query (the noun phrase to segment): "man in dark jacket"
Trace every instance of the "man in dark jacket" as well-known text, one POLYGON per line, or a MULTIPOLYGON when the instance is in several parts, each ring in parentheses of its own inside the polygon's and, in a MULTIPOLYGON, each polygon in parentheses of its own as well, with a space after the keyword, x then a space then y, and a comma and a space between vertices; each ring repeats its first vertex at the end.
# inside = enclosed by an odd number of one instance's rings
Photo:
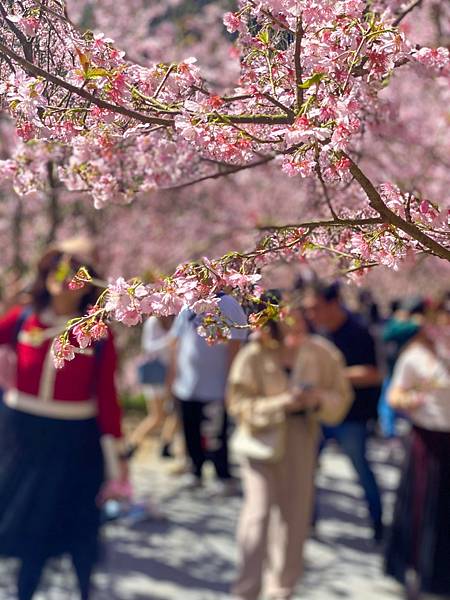
POLYGON ((303 294, 303 305, 307 318, 314 327, 336 345, 345 357, 347 365, 346 374, 353 387, 355 399, 351 408, 343 422, 339 426, 324 429, 325 439, 334 438, 351 461, 357 473, 360 484, 364 491, 373 528, 374 539, 380 542, 382 535, 382 509, 379 488, 367 458, 367 442, 370 426, 377 418, 377 407, 380 390, 381 377, 377 365, 374 340, 363 322, 355 315, 349 312, 341 301, 338 284, 327 285, 315 284, 307 287, 303 294))

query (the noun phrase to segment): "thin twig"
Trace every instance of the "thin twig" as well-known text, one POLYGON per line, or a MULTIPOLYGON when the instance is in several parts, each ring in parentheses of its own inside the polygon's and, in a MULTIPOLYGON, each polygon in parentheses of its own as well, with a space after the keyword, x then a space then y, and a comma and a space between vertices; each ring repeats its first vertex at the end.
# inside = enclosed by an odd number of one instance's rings
POLYGON ((322 188, 324 194, 325 200, 333 218, 336 220, 338 219, 337 213, 336 213, 332 204, 331 199, 328 192, 328 189, 323 178, 319 157, 319 149, 316 145, 316 165, 315 170, 322 188))
POLYGON ((212 180, 227 176, 241 171, 260 166, 269 162, 273 160, 276 156, 268 156, 256 162, 251 163, 246 165, 233 167, 229 167, 225 170, 212 174, 201 177, 195 180, 189 181, 189 182, 166 188, 161 189, 182 189, 196 184, 208 180, 212 180))
POLYGON ((296 94, 296 108, 298 113, 300 111, 304 101, 304 91, 302 87, 303 83, 303 73, 301 59, 301 54, 302 50, 301 46, 304 32, 303 27, 302 16, 300 15, 297 19, 295 43, 294 61, 295 65, 296 94))
POLYGON ((293 124, 293 116, 282 114, 258 114, 222 115, 219 113, 215 112, 208 115, 208 120, 212 121, 223 118, 225 123, 229 121, 233 123, 247 124, 286 125, 293 124))
MULTIPOLYGON (((295 34, 295 32, 285 23, 273 15, 267 10, 262 8, 261 13, 263 14, 270 19, 281 28, 293 34, 295 34)), ((249 4, 254 7, 256 8, 256 4, 253 0, 249 0, 249 4)))
POLYGON ((159 94, 163 88, 168 78, 176 65, 172 63, 165 74, 157 88, 153 96, 153 99, 156 100, 159 94))
POLYGON ((408 14, 422 3, 422 0, 412 0, 403 10, 396 18, 393 23, 393 26, 397 27, 401 22, 408 14))
POLYGON ((257 228, 262 231, 282 231, 292 229, 308 228, 313 229, 324 227, 336 228, 345 227, 363 227, 372 225, 376 225, 384 223, 384 220, 380 217, 374 217, 372 218, 340 219, 324 220, 313 221, 277 226, 264 226, 257 228))
POLYGON ((275 98, 269 94, 267 93, 263 93, 263 95, 268 101, 282 110, 292 118, 296 117, 294 111, 280 102, 275 98))

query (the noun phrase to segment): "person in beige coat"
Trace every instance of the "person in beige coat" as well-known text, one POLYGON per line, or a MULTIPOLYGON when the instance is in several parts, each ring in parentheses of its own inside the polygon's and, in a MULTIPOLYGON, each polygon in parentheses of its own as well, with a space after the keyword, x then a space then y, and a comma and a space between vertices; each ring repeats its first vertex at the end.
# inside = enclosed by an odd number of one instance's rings
POLYGON ((237 533, 239 558, 238 575, 232 590, 233 600, 257 600, 261 593, 263 573, 266 566, 268 598, 272 600, 287 600, 291 598, 296 584, 302 572, 303 546, 309 530, 313 500, 313 482, 319 436, 320 422, 335 424, 344 418, 352 400, 351 389, 345 377, 343 357, 333 345, 320 337, 308 334, 302 316, 298 315, 295 328, 296 348, 288 347, 287 340, 292 338, 292 328, 288 336, 282 333, 278 323, 272 322, 259 333, 258 339, 250 342, 240 350, 231 368, 228 389, 228 407, 237 424, 235 450, 240 458, 244 497, 237 533), (265 454, 255 451, 252 441, 269 450, 265 454))

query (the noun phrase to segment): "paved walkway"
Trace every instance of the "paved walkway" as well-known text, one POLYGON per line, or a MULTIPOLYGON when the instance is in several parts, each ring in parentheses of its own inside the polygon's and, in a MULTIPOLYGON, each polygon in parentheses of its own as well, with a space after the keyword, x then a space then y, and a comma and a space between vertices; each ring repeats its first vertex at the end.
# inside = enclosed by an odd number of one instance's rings
MULTIPOLYGON (((133 475, 139 496, 145 500, 150 492, 168 518, 166 522, 148 522, 137 525, 115 524, 105 528, 106 552, 102 566, 95 578, 96 590, 93 600, 225 600, 235 571, 235 557, 234 533, 240 502, 240 498, 214 498, 208 488, 195 492, 180 491, 179 478, 168 475, 161 461, 150 461, 141 453, 135 463, 133 475)), ((306 544, 306 572, 295 599, 320 600, 394 600, 402 597, 397 586, 381 575, 381 560, 372 543, 360 492, 346 459, 331 445, 323 454, 318 482, 321 519, 318 526, 318 536, 306 544)), ((73 576, 68 561, 58 560, 46 573, 38 600, 75 600, 73 576)), ((383 500, 388 515, 391 511, 393 494, 399 471, 392 465, 389 448, 375 441, 371 447, 371 455, 377 476, 385 491, 383 500)), ((13 561, 0 561, 0 600, 13 600, 12 579, 16 566, 13 561)))

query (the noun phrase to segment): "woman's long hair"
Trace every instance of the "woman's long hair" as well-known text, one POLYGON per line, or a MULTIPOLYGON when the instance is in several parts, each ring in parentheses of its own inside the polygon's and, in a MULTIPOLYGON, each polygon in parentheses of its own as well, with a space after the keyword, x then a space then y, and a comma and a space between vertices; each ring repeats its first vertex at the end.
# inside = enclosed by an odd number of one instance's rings
MULTIPOLYGON (((55 248, 47 251, 41 258, 38 263, 36 276, 30 290, 31 300, 31 304, 37 312, 41 312, 50 306, 51 302, 51 296, 47 289, 47 280, 49 275, 55 268, 66 253, 55 248)), ((87 285, 86 293, 81 299, 78 309, 81 314, 85 314, 89 306, 94 305, 99 296, 100 290, 92 285, 87 285)), ((92 278, 99 278, 98 274, 94 268, 83 261, 78 261, 80 266, 84 265, 87 269, 92 278)))

